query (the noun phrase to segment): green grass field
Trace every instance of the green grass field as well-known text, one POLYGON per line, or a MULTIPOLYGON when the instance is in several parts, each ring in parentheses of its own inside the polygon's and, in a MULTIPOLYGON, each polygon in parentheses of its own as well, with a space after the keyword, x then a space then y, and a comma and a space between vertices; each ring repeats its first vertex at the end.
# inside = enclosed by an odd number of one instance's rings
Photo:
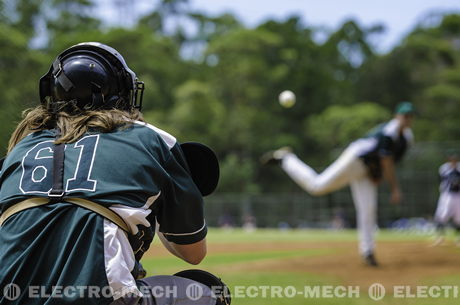
MULTIPOLYGON (((232 304, 253 305, 271 304, 294 305, 359 304, 412 305, 448 305, 459 304, 460 296, 455 294, 455 289, 460 290, 460 264, 456 262, 456 257, 460 258, 460 250, 452 245, 434 248, 428 247, 430 237, 428 236, 382 231, 378 233, 378 248, 386 262, 378 271, 361 264, 356 249, 356 232, 352 230, 342 231, 303 230, 293 231, 261 230, 246 233, 242 230, 230 230, 211 229, 208 236, 208 257, 197 267, 219 275, 229 286, 235 297, 232 304), (380 282, 386 287, 387 295, 383 300, 375 301, 368 297, 368 288, 371 284, 380 282), (359 297, 355 289, 351 296, 346 295, 347 291, 340 290, 335 294, 327 289, 342 289, 343 286, 351 286, 359 290, 359 297), (305 296, 305 289, 326 289, 322 295, 305 296), (426 292, 419 292, 418 297, 414 295, 418 285, 423 289, 433 289, 431 296, 426 292), (395 292, 395 285, 401 289, 411 289, 403 295, 400 289, 395 292), (449 290, 437 290, 441 285, 450 286, 449 290), (265 286, 271 286, 264 294, 265 286), (411 261, 411 256, 415 257, 416 261, 411 261), (407 258, 404 251, 408 253, 407 258), (411 288, 400 288, 407 286, 411 288)), ((150 275, 161 274, 172 274, 181 270, 195 268, 166 253, 157 242, 142 261, 150 275)))

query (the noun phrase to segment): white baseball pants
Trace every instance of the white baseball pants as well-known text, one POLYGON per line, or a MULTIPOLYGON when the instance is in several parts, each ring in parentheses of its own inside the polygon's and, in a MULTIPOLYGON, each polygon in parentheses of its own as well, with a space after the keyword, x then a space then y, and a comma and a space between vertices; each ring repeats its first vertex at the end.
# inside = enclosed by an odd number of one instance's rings
POLYGON ((452 219, 456 226, 460 226, 460 193, 457 193, 445 191, 440 194, 437 207, 435 214, 435 221, 441 224, 446 224, 452 219))
POLYGON ((377 185, 368 178, 367 170, 364 164, 357 155, 356 148, 351 144, 340 156, 339 158, 320 174, 316 173, 313 169, 301 161, 295 154, 289 153, 283 158, 281 166, 286 173, 302 188, 312 195, 317 196, 328 194, 344 187, 350 185, 357 216, 357 225, 359 237, 359 250, 362 255, 366 255, 373 252, 375 247, 375 242, 374 237, 377 224, 377 185))

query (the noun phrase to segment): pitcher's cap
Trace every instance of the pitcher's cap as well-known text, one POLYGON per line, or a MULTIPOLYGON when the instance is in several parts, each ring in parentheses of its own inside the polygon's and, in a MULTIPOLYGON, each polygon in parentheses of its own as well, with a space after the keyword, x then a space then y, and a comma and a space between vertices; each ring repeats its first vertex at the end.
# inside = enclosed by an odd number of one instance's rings
POLYGON ((395 113, 398 114, 415 114, 416 112, 416 110, 414 106, 411 102, 405 101, 400 103, 396 106, 395 113))

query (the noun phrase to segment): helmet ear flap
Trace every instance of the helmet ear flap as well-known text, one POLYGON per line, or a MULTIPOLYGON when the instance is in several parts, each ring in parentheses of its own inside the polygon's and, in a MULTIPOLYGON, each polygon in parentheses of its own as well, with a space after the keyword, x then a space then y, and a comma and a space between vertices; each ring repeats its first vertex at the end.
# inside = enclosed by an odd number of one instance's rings
POLYGON ((95 83, 91 83, 92 99, 92 103, 89 108, 90 109, 96 109, 101 108, 104 104, 104 96, 102 93, 102 87, 95 83))
POLYGON ((118 96, 111 96, 110 98, 105 101, 105 105, 106 105, 109 107, 122 110, 129 110, 129 108, 123 98, 118 96))
POLYGON ((72 112, 80 110, 117 109, 123 110, 141 109, 144 85, 138 81, 134 72, 130 70, 123 58, 116 50, 104 44, 93 42, 88 42, 75 45, 59 54, 47 73, 41 78, 39 83, 40 99, 42 104, 59 102, 63 108, 72 112), (69 101, 73 101, 73 107, 65 107, 69 101))
POLYGON ((39 85, 39 90, 41 104, 46 102, 46 97, 52 96, 51 95, 51 68, 50 71, 46 74, 40 78, 39 85))

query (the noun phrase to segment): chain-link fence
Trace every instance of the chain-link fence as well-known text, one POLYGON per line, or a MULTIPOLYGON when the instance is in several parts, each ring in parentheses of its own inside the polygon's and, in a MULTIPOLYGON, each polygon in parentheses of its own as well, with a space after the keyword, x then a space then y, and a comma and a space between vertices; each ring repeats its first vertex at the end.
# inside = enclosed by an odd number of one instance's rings
MULTIPOLYGON (((354 227, 356 223, 355 211, 349 187, 325 196, 313 197, 299 188, 299 192, 291 193, 237 194, 217 194, 206 198, 206 213, 208 224, 212 226, 239 226, 255 224, 259 227, 304 228, 304 227, 329 228, 354 227)), ((387 227, 394 225, 395 221, 403 219, 422 218, 429 220, 434 214, 439 194, 439 187, 438 168, 445 160, 445 151, 452 147, 460 147, 457 143, 423 143, 415 146, 407 156, 403 166, 399 168, 398 175, 403 193, 403 202, 399 205, 393 205, 389 203, 390 192, 388 187, 384 182, 379 188, 378 220, 381 227, 387 227)))

